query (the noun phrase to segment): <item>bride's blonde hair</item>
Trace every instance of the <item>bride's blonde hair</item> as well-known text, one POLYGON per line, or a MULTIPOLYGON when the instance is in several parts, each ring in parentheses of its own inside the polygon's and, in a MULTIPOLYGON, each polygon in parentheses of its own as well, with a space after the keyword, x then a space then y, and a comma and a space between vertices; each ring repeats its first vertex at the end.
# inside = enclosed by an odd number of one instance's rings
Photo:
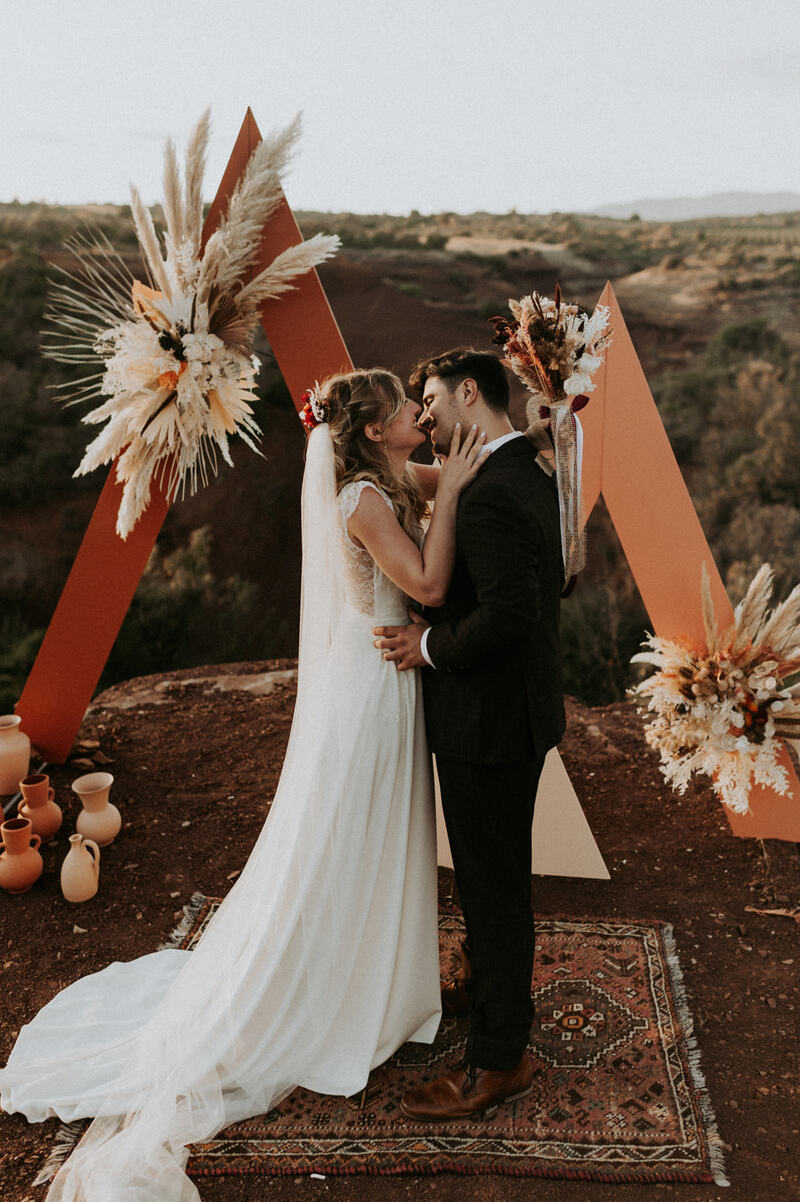
POLYGON ((319 391, 319 397, 326 407, 334 451, 337 492, 351 481, 369 480, 379 485, 391 500, 398 520, 409 535, 414 536, 427 512, 427 507, 413 478, 407 470, 399 477, 393 469, 383 443, 372 440, 366 435, 366 427, 373 423, 381 426, 384 433, 404 408, 407 398, 402 381, 393 372, 376 368, 338 374, 325 381, 319 391))

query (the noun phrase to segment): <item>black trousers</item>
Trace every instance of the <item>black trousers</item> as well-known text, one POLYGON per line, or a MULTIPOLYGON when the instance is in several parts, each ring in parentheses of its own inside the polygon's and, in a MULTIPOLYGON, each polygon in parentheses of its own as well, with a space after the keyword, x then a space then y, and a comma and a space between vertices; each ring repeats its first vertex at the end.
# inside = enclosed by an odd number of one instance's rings
POLYGON ((531 828, 537 787, 544 760, 539 758, 520 763, 480 764, 436 758, 445 819, 464 918, 472 973, 470 1027, 465 1060, 480 1068, 500 1070, 512 1068, 520 1061, 528 1042, 533 1013, 531 991, 534 945, 534 922, 531 901, 531 828))

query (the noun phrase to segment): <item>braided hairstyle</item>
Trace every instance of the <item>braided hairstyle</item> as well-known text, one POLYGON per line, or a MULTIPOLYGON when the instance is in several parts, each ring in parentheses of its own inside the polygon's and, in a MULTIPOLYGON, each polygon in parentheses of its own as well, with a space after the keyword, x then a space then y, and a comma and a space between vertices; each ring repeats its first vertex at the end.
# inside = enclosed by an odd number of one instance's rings
POLYGON ((427 506, 408 469, 400 477, 394 471, 383 444, 372 440, 366 435, 366 427, 373 423, 382 426, 384 431, 401 412, 408 399, 402 382, 393 372, 376 368, 338 374, 325 381, 320 390, 320 399, 326 407, 334 451, 337 492, 351 481, 369 480, 381 487, 391 500, 397 517, 404 530, 413 538, 418 534, 422 520, 427 514, 427 506))

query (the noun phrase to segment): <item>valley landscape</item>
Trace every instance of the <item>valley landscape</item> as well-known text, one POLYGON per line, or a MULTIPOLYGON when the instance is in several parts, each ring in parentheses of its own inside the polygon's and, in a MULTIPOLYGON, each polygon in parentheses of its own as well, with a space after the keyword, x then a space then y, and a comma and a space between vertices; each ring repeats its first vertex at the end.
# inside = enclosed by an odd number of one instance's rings
MULTIPOLYGON (((591 308, 610 278, 705 531, 734 602, 763 559, 773 563, 783 595, 800 577, 800 256, 800 212, 663 222, 570 214, 413 213, 406 217, 307 212, 295 214, 306 237, 320 231, 339 233, 343 250, 319 272, 351 356, 358 365, 382 364, 405 375, 419 356, 458 344, 491 345, 490 317, 505 310, 507 299, 535 289, 551 295, 557 281, 565 295, 591 308)), ((262 333, 255 349, 263 363, 256 415, 264 433, 262 459, 242 445, 233 448, 235 461, 206 491, 173 505, 109 662, 100 687, 131 676, 216 663, 295 655, 299 590, 299 499, 304 433, 262 333)), ((60 207, 15 203, 0 205, 0 711, 11 711, 21 689, 103 483, 103 471, 83 480, 71 478, 89 436, 78 409, 57 403, 53 390, 66 370, 39 355, 48 276, 70 263, 63 240, 87 222, 103 231, 136 274, 141 274, 129 211, 117 206, 60 207)), ((590 565, 562 613, 568 691, 588 705, 619 700, 635 678, 629 661, 649 624, 609 521, 600 505, 590 519, 590 565)), ((522 424, 525 398, 515 387, 513 417, 522 424)))

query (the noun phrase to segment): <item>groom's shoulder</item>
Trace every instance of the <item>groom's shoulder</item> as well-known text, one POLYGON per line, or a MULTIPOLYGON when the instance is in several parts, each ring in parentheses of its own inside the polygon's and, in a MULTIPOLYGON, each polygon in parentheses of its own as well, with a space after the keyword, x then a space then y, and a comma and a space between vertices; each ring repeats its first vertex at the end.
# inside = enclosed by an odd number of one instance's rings
POLYGON ((513 440, 492 454, 489 461, 462 494, 458 505, 459 525, 481 520, 490 513, 500 520, 532 522, 538 529, 542 521, 557 521, 558 497, 555 476, 550 476, 536 463, 537 451, 526 438, 513 440))
POLYGON ((513 494, 523 483, 534 488, 548 487, 549 479, 536 462, 537 451, 526 437, 521 437, 510 441, 491 454, 485 466, 478 474, 465 493, 465 497, 475 500, 493 495, 513 494))

